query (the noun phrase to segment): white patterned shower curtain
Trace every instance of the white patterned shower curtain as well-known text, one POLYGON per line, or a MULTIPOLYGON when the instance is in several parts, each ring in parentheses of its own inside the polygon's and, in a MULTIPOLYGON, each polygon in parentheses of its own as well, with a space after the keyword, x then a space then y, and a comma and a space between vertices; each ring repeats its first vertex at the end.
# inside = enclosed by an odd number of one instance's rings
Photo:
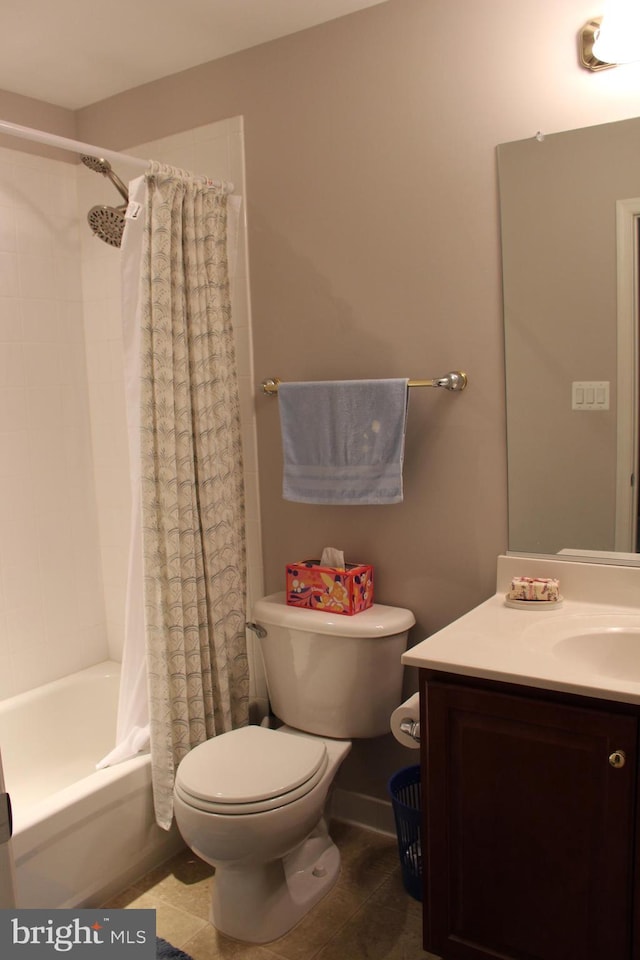
POLYGON ((227 237, 229 199, 224 189, 186 172, 154 163, 146 176, 132 185, 132 200, 144 199, 140 212, 144 219, 142 250, 128 239, 141 224, 128 224, 123 242, 124 272, 139 270, 140 284, 127 311, 140 319, 125 336, 134 510, 125 646, 117 748, 102 764, 115 761, 139 749, 147 729, 143 687, 148 687, 148 715, 156 821, 167 830, 172 822, 174 773, 180 760, 198 743, 247 722, 249 677, 245 638, 246 569, 244 499, 238 389, 230 305, 227 237), (143 619, 146 665, 140 637, 143 619))

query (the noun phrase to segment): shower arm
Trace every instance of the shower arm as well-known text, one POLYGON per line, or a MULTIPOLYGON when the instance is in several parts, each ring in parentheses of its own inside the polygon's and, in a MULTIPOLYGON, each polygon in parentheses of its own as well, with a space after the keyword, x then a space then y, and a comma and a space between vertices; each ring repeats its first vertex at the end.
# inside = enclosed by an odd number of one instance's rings
POLYGON ((119 192, 127 204, 129 203, 129 194, 127 189, 122 180, 115 174, 113 170, 105 170, 104 174, 113 184, 119 192))

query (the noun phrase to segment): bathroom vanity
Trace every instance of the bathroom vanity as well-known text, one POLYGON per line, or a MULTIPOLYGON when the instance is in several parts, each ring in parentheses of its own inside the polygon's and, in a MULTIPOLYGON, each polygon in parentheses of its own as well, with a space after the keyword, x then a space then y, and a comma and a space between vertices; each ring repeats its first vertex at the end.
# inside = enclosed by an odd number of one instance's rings
POLYGON ((638 726, 640 722, 640 568, 500 557, 496 596, 403 655, 404 662, 420 668, 423 794, 424 948, 446 960, 625 960, 640 958, 640 873, 638 779, 638 726), (561 607, 511 609, 504 602, 511 576, 559 576, 565 598, 561 607))

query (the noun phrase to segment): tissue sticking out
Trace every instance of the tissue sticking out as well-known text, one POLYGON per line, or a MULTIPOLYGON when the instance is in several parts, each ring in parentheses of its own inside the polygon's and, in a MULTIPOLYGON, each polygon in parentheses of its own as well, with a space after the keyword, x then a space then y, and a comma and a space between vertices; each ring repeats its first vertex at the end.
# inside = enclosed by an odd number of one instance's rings
POLYGON ((343 551, 333 547, 324 547, 320 560, 320 565, 326 567, 330 567, 341 570, 345 569, 344 551, 343 551))

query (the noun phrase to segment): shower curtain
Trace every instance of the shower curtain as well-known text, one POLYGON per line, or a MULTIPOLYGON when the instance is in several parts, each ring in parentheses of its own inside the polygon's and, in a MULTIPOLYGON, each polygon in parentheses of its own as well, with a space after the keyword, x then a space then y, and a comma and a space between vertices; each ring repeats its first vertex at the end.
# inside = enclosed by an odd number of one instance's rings
POLYGON ((174 770, 188 751, 206 739, 247 723, 249 679, 245 637, 246 568, 243 482, 238 391, 230 303, 227 247, 230 200, 224 189, 184 171, 153 163, 148 174, 131 185, 131 200, 123 243, 124 306, 126 319, 125 345, 134 515, 117 745, 102 766, 140 750, 147 733, 147 706, 156 820, 166 830, 172 824, 174 770), (126 283, 128 274, 139 275, 139 285, 126 283))

